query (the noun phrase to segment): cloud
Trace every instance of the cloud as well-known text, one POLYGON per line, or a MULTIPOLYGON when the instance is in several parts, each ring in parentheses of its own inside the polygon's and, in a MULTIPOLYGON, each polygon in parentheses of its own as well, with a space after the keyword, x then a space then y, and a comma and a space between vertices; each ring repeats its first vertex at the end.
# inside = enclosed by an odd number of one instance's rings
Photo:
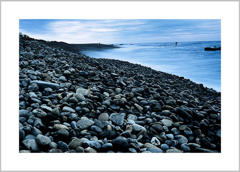
POLYGON ((70 43, 85 43, 89 42, 114 43, 123 43, 146 42, 157 42, 181 40, 189 41, 189 40, 193 41, 194 39, 199 40, 206 40, 208 34, 211 39, 220 40, 220 20, 129 20, 121 19, 119 20, 23 20, 20 24, 20 30, 25 33, 32 37, 40 39, 62 41, 70 43))

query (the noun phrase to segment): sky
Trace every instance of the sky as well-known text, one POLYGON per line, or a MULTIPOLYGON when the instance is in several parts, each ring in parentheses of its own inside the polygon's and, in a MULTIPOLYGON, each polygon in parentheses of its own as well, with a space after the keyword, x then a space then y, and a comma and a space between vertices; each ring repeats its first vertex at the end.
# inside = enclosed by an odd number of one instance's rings
POLYGON ((221 20, 213 19, 198 19, 194 20, 184 19, 186 20, 178 19, 167 20, 163 19, 139 19, 135 20, 131 19, 125 20, 121 19, 111 20, 90 20, 76 19, 72 20, 60 19, 21 19, 19 22, 19 31, 24 34, 37 39, 41 39, 49 41, 61 41, 69 43, 136 43, 159 42, 170 42, 201 41, 221 41, 221 20))

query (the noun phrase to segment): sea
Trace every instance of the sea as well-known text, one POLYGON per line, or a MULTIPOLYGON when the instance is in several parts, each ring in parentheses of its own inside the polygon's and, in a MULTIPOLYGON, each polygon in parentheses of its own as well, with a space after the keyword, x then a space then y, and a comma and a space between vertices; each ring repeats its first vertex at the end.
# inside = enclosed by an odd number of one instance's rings
POLYGON ((206 87, 211 88, 219 92, 221 91, 221 51, 205 51, 204 48, 207 47, 221 47, 221 41, 196 41, 194 42, 178 42, 178 45, 174 42, 145 43, 123 44, 114 44, 120 47, 120 48, 107 49, 98 51, 94 50, 83 51, 82 53, 88 56, 96 58, 116 59, 121 60, 127 61, 133 63, 139 64, 150 67, 156 70, 184 77, 193 81, 197 83, 201 83, 206 87))

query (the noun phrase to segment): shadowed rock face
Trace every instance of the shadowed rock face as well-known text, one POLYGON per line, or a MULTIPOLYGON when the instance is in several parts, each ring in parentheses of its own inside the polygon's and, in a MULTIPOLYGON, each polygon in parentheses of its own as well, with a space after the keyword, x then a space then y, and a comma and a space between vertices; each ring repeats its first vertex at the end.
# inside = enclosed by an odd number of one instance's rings
POLYGON ((206 88, 201 84, 197 84, 185 78, 153 70, 143 66, 117 60, 101 59, 96 59, 47 45, 45 41, 36 40, 20 35, 19 68, 19 114, 20 152, 112 152, 150 152, 154 153, 191 152, 221 152, 221 94, 211 89, 206 88))

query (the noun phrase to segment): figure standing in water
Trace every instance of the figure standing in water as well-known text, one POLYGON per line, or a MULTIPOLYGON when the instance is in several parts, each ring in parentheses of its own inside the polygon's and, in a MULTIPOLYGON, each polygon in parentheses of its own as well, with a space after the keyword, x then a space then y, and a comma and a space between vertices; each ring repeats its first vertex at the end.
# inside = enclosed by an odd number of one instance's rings
POLYGON ((175 46, 177 46, 178 42, 175 42, 175 46))

